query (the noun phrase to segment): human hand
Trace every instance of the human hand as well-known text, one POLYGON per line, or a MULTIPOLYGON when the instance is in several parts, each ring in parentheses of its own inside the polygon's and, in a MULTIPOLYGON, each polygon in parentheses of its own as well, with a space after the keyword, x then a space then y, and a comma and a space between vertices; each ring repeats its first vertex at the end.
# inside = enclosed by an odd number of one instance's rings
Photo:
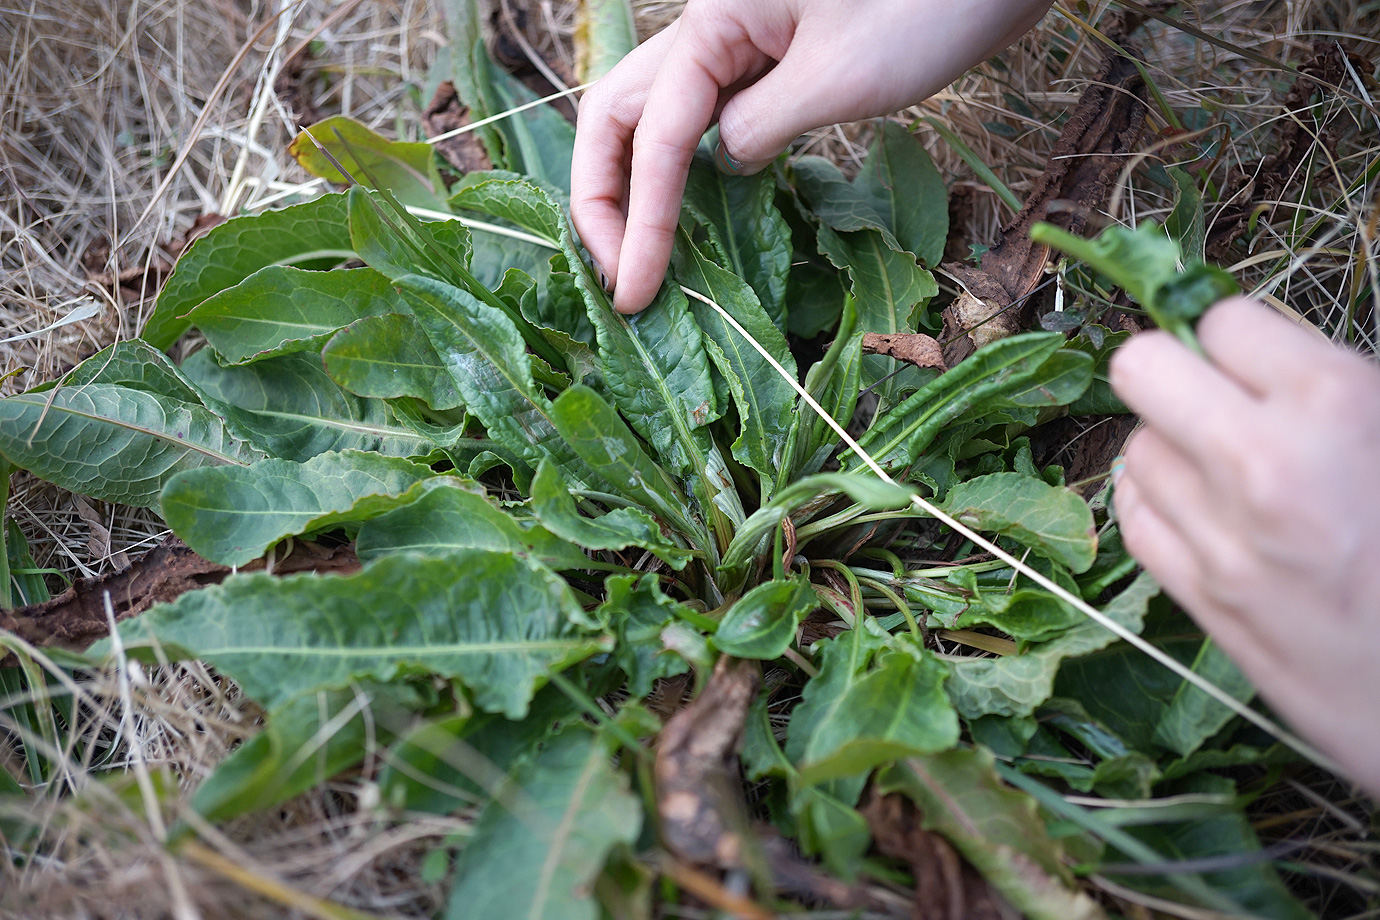
POLYGON ((1042 16, 1052 0, 690 0, 679 20, 632 52, 581 100, 572 168, 571 210, 575 226, 614 294, 615 307, 626 314, 642 310, 655 298, 668 265, 690 162, 701 136, 716 117, 720 127, 719 165, 727 171, 745 175, 762 169, 797 136, 814 127, 886 114, 926 98, 1024 33, 1042 16))
POLYGON ((1110 379, 1121 398, 1145 421, 1128 446, 1115 490, 1115 505, 1126 547, 1236 662, 1274 708, 1373 794, 1380 794, 1380 475, 1380 367, 1327 343, 1256 302, 1239 297, 1214 306, 1197 326, 1210 365, 1166 333, 1149 332, 1130 340, 1113 360, 1110 379))

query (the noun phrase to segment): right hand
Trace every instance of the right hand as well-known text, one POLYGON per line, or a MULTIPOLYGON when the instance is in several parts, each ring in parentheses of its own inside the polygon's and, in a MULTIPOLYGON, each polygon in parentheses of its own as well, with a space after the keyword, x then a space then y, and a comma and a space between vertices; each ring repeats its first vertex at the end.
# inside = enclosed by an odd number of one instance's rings
POLYGON ((631 314, 646 308, 661 287, 669 260, 689 166, 702 134, 717 117, 721 143, 715 159, 728 173, 749 174, 764 168, 796 137, 819 126, 883 115, 923 100, 1023 34, 1043 15, 1052 0, 689 0, 679 20, 632 52, 590 90, 581 102, 572 167, 572 216, 577 230, 612 290, 617 310, 631 314))

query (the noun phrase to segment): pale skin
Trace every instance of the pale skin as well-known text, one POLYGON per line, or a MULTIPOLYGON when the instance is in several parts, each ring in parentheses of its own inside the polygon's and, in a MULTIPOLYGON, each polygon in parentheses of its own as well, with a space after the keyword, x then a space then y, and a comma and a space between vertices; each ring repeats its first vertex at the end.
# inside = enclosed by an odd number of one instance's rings
MULTIPOLYGON (((1115 485, 1115 508, 1127 548, 1240 666, 1274 708, 1372 794, 1380 790, 1380 368, 1326 342, 1257 302, 1237 298, 1213 307, 1198 326, 1207 361, 1164 332, 1138 335, 1112 361, 1112 385, 1144 423, 1130 441, 1115 485)), ((622 313, 635 313, 648 306, 664 279, 689 163, 705 129, 717 119, 721 138, 720 168, 747 174, 765 167, 798 135, 815 127, 886 114, 924 99, 1028 30, 1050 6, 1043 0, 690 0, 680 20, 640 47, 594 87, 581 103, 572 173, 572 217, 622 313)))

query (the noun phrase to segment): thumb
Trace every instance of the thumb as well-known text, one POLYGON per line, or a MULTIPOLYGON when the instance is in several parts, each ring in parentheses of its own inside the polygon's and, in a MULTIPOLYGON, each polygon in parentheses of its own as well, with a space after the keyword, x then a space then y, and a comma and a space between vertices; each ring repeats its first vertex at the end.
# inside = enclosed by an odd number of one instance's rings
POLYGON ((738 92, 724 105, 719 118, 719 144, 715 152, 715 160, 720 169, 731 174, 750 175, 766 167, 793 141, 805 132, 839 120, 838 82, 831 65, 817 59, 796 41, 777 65, 753 83, 738 92))

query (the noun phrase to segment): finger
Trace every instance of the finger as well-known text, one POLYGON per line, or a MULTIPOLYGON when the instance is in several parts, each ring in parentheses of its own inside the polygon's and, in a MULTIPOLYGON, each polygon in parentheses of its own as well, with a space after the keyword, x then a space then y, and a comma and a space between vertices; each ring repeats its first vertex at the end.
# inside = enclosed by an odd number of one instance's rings
POLYGON ((690 163, 697 145, 715 112, 721 88, 731 85, 762 58, 730 20, 722 16, 702 16, 690 19, 684 16, 648 94, 633 139, 626 228, 618 260, 619 272, 615 289, 615 308, 624 313, 639 312, 654 299, 663 281, 669 261, 690 163))
POLYGON ((580 105, 571 168, 571 216, 576 230, 604 277, 606 288, 616 284, 620 250, 624 235, 628 179, 632 140, 652 83, 678 26, 674 23, 630 53, 586 94, 580 105))
POLYGON ((1198 324, 1198 337, 1210 359, 1244 386, 1261 395, 1279 391, 1292 391, 1308 384, 1320 364, 1333 355, 1334 348, 1260 302, 1244 297, 1235 297, 1221 302, 1209 310, 1198 324))
POLYGON ((836 62, 841 56, 836 50, 826 55, 827 43, 809 41, 805 35, 798 35, 780 62, 755 82, 733 95, 725 105, 719 119, 721 152, 720 167, 745 176, 767 167, 790 143, 803 134, 820 126, 883 114, 891 109, 879 107, 882 101, 862 100, 837 92, 843 75, 836 72, 836 62))
POLYGON ((1157 580, 1167 593, 1190 610, 1203 605, 1205 600, 1198 588, 1202 580, 1201 566, 1192 549, 1178 530, 1146 502, 1139 480, 1129 472, 1129 465, 1114 487, 1113 500, 1123 544, 1129 553, 1157 580))
POLYGON ((1281 666, 1283 659, 1280 649, 1265 640, 1246 617, 1212 599, 1203 590, 1207 577, 1196 552, 1180 532, 1145 501, 1141 481, 1132 476, 1128 462, 1127 471, 1118 482, 1114 495, 1114 503, 1124 545, 1149 573, 1157 579, 1167 594, 1192 616, 1248 674, 1261 675, 1281 666))
POLYGON ((1200 545, 1221 535, 1223 524, 1218 502, 1214 500, 1214 491, 1206 479, 1203 470, 1177 449, 1154 428, 1142 428, 1137 430, 1125 447, 1123 477, 1129 475, 1135 480, 1140 498, 1178 531, 1192 545, 1200 545))
POLYGON ((1150 332, 1137 335, 1118 350, 1111 363, 1110 378, 1114 390, 1135 413, 1195 462, 1206 467, 1220 462, 1254 425, 1259 404, 1245 388, 1164 332, 1150 332))

